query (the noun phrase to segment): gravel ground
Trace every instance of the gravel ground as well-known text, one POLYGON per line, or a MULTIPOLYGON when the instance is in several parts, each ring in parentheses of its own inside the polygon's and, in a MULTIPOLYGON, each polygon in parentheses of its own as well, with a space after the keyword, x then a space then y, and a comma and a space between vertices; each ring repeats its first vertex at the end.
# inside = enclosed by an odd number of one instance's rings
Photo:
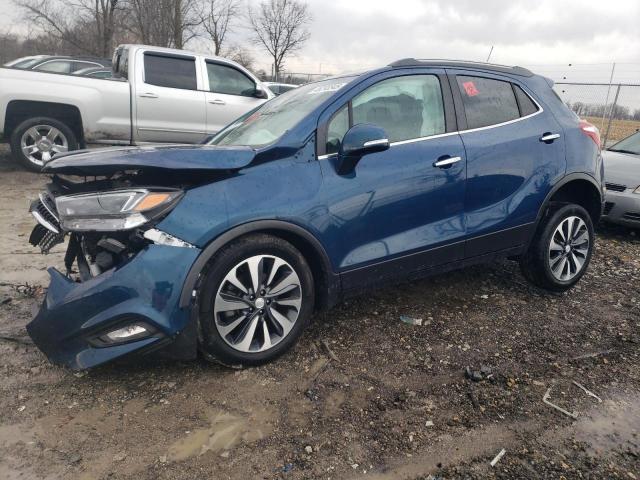
POLYGON ((17 168, 2 149, 0 155, 0 356, 0 479, 156 479, 231 478, 340 479, 565 478, 640 478, 640 232, 602 226, 589 272, 574 291, 555 296, 528 286, 512 261, 477 267, 375 292, 345 303, 317 318, 293 351, 270 365, 237 372, 203 362, 169 363, 154 359, 104 367, 79 374, 51 365, 29 341, 24 328, 41 301, 47 283, 45 267, 62 263, 62 247, 45 258, 26 242, 33 223, 27 213, 28 199, 37 193, 46 179, 17 168), (578 416, 574 419, 543 403, 543 395, 551 388, 550 400, 578 416), (465 378, 465 367, 487 374, 479 382, 465 378), (401 316, 423 319, 421 326, 402 323, 401 316), (595 393, 602 402, 584 393, 573 380, 595 393), (503 448, 506 452, 493 468, 490 462, 503 448))

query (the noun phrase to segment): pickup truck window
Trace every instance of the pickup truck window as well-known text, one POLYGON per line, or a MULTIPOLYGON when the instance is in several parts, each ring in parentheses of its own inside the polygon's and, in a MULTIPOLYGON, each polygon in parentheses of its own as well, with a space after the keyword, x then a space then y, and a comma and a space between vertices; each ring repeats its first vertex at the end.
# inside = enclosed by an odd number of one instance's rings
POLYGON ((190 58, 178 57, 149 53, 144 53, 144 67, 145 83, 158 86, 172 88, 192 90, 197 90, 197 80, 195 59, 190 58))
POLYGON ((256 89, 256 84, 248 77, 237 69, 227 66, 215 63, 207 62, 207 70, 209 82, 209 88, 211 92, 222 94, 245 96, 253 96, 256 89))

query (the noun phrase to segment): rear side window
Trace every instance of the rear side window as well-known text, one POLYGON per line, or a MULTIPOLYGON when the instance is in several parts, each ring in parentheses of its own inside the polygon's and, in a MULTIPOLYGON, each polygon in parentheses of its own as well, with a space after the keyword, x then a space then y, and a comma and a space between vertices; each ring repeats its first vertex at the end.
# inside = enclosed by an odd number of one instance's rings
POLYGON ((520 113, 522 117, 530 115, 538 111, 538 108, 531 98, 522 90, 522 88, 514 84, 514 88, 519 106, 520 106, 520 113))
POLYGON ((461 93, 467 121, 467 127, 471 129, 493 125, 516 119, 520 117, 518 106, 511 83, 487 78, 464 76, 457 76, 457 80, 461 93))
POLYGON ((145 53, 144 57, 145 79, 145 83, 163 87, 192 90, 197 90, 197 83, 195 59, 176 57, 145 53))
POLYGON ((252 80, 240 71, 228 66, 207 62, 207 70, 209 82, 209 90, 216 93, 243 96, 252 96, 255 94, 256 86, 252 80))

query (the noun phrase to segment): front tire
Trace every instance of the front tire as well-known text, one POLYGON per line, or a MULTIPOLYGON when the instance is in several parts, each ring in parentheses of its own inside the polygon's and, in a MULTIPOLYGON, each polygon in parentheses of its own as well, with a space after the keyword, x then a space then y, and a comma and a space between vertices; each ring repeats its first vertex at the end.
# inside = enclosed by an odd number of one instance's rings
POLYGON ((26 120, 15 128, 10 139, 12 154, 21 164, 31 171, 40 172, 43 166, 56 154, 78 149, 78 141, 72 130, 66 125, 58 120, 46 117, 38 117, 26 120))
POLYGON ((594 243, 594 230, 591 218, 587 211, 581 206, 574 204, 569 204, 560 207, 551 209, 542 220, 534 237, 526 253, 521 257, 520 264, 523 275, 532 283, 537 286, 554 292, 563 292, 574 286, 585 273, 590 262, 594 243))
POLYGON ((198 297, 198 314, 199 348, 206 358, 229 366, 251 366, 263 364, 276 358, 293 346, 303 332, 313 313, 315 296, 313 276, 306 260, 294 246, 279 238, 262 234, 256 234, 245 237, 223 248, 212 260, 203 280, 198 297))

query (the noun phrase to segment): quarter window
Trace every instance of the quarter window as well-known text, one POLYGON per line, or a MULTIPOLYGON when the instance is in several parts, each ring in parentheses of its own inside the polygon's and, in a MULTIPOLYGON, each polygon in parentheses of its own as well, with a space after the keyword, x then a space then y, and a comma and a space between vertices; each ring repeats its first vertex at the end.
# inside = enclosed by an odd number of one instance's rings
POLYGON ((467 127, 471 129, 493 125, 516 119, 520 117, 518 106, 511 83, 487 78, 464 76, 457 76, 457 80, 461 93, 467 121, 467 127))
POLYGON ((349 128, 349 123, 348 106, 346 105, 335 114, 328 124, 327 137, 326 154, 338 153, 342 139, 348 130, 349 128))
POLYGON ((445 122, 443 101, 440 83, 437 77, 433 75, 415 75, 393 78, 379 82, 358 95, 352 100, 353 118, 353 124, 370 123, 383 128, 387 134, 389 141, 394 142, 440 134, 445 132, 445 122))
POLYGON ((520 113, 522 117, 530 115, 538 111, 538 108, 531 98, 522 90, 522 88, 514 84, 514 88, 520 109, 520 113))
POLYGON ((176 57, 145 53, 144 57, 145 79, 145 83, 158 86, 172 88, 192 90, 197 90, 197 83, 195 59, 176 57))
POLYGON ((256 89, 255 83, 248 77, 237 69, 219 64, 211 63, 207 62, 207 68, 209 83, 209 88, 211 92, 222 94, 245 96, 253 96, 256 89))

